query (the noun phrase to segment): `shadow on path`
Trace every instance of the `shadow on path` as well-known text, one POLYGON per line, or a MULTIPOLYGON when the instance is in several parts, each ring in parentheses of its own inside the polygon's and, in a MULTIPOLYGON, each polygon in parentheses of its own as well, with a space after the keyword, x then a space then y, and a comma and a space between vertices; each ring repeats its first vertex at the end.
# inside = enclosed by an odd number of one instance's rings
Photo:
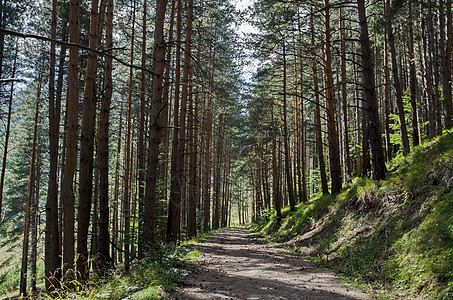
POLYGON ((280 299, 345 299, 372 299, 372 297, 354 289, 343 285, 334 275, 312 267, 307 261, 297 257, 287 250, 276 246, 259 244, 249 236, 245 228, 230 228, 217 233, 200 245, 200 250, 203 254, 198 267, 192 272, 182 289, 175 295, 174 299, 280 299))

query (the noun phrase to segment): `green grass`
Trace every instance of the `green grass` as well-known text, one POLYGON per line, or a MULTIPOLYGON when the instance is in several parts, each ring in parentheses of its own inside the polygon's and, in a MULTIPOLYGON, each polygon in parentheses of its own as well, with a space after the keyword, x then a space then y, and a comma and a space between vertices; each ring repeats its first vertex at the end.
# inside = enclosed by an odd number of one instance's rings
MULTIPOLYGON (((198 251, 185 246, 176 247, 170 243, 159 247, 148 253, 146 257, 133 263, 129 272, 124 272, 120 269, 116 270, 112 270, 111 275, 104 279, 97 278, 93 273, 89 282, 83 286, 76 283, 77 291, 60 291, 55 298, 68 299, 107 299, 111 300, 122 299, 127 296, 130 299, 159 299, 166 298, 167 292, 172 292, 188 273, 187 267, 185 266, 184 261, 195 258, 199 255, 198 251)), ((46 298, 46 294, 42 294, 40 298, 46 298)))
POLYGON ((294 213, 285 208, 283 221, 278 225, 275 214, 268 214, 262 217, 251 227, 251 231, 263 235, 270 241, 289 241, 296 251, 333 270, 348 280, 362 286, 372 285, 375 290, 401 290, 408 296, 418 296, 435 299, 451 299, 453 295, 453 137, 448 133, 416 148, 406 157, 399 155, 388 164, 389 173, 386 179, 378 182, 367 179, 356 179, 335 196, 327 195, 313 195, 308 203, 299 205, 294 213))

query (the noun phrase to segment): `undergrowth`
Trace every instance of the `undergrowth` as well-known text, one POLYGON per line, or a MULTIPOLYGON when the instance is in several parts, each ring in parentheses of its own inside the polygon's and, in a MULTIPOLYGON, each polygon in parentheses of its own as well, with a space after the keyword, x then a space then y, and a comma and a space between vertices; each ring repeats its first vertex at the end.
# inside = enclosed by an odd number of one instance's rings
POLYGON ((399 155, 388 164, 388 177, 381 181, 373 181, 367 178, 354 179, 337 195, 313 195, 308 203, 299 204, 294 213, 285 208, 282 222, 278 223, 275 213, 262 216, 251 226, 251 231, 263 235, 270 241, 285 242, 299 253, 333 270, 350 281, 362 286, 372 285, 374 290, 384 291, 389 297, 402 297, 397 295, 403 292, 406 297, 421 297, 431 299, 453 299, 453 138, 451 134, 444 135, 417 147, 406 157, 399 155))
POLYGON ((182 281, 189 271, 184 268, 183 261, 190 257, 196 256, 198 252, 189 248, 187 245, 176 247, 170 243, 159 247, 149 252, 145 258, 133 262, 130 270, 126 272, 120 268, 114 270, 104 279, 98 278, 95 273, 91 276, 89 282, 83 285, 76 282, 71 282, 73 288, 69 289, 64 287, 50 296, 43 292, 37 297, 43 299, 49 298, 58 299, 106 299, 113 300, 126 298, 138 300, 139 299, 161 299, 166 298, 167 292, 173 291, 178 283, 182 281))

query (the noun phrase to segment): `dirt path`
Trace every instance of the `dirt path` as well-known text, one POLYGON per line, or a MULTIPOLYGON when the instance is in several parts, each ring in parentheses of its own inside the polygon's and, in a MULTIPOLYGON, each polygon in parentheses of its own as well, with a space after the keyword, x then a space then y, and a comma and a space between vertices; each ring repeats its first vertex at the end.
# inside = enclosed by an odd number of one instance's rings
POLYGON ((289 299, 293 300, 300 299, 373 299, 372 297, 343 284, 330 273, 311 267, 309 263, 295 256, 289 251, 274 245, 263 245, 256 242, 249 236, 244 228, 231 228, 215 234, 205 242, 200 245, 200 250, 203 254, 200 263, 199 268, 193 271, 186 282, 186 287, 179 291, 174 299, 289 299))

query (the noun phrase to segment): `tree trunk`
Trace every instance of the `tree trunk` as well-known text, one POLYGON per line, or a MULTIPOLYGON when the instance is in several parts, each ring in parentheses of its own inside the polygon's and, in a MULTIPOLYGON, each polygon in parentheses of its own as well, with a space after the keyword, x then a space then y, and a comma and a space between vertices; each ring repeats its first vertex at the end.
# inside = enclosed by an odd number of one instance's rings
POLYGON ((287 87, 286 89, 287 84, 286 55, 286 50, 284 37, 282 41, 283 59, 283 137, 284 141, 285 163, 285 170, 289 199, 290 207, 291 211, 295 211, 296 202, 293 187, 293 180, 291 172, 291 163, 289 143, 289 138, 287 120, 287 87))
POLYGON ((414 45, 413 41, 412 12, 412 0, 407 0, 408 8, 408 34, 407 32, 408 40, 409 67, 410 89, 410 100, 412 108, 413 143, 414 147, 415 146, 419 145, 420 141, 418 125, 417 106, 417 81, 415 64, 414 45))
POLYGON ((20 275, 20 292, 19 297, 22 298, 27 295, 27 265, 28 261, 29 247, 30 213, 31 205, 33 194, 34 183, 35 167, 37 136, 39 113, 39 108, 41 93, 41 88, 42 82, 41 73, 39 73, 38 77, 37 98, 36 103, 34 123, 33 142, 31 152, 31 158, 29 176, 27 195, 27 200, 25 209, 24 226, 24 236, 22 252, 21 277, 20 275))
MULTIPOLYGON (((38 231, 40 220, 39 207, 40 191, 41 169, 41 152, 39 149, 37 153, 36 180, 34 195, 34 198, 31 205, 30 217, 31 237, 31 255, 30 253, 31 268, 30 266, 31 271, 30 288, 33 294, 37 294, 37 289, 36 285, 37 281, 37 269, 38 247, 38 237, 39 231, 38 231)), ((37 143, 40 142, 38 138, 37 143)))
MULTIPOLYGON (((315 96, 315 102, 314 125, 314 131, 317 156, 318 156, 320 173, 321 180, 322 192, 324 195, 328 193, 327 179, 326 174, 324 158, 322 138, 321 121, 320 105, 319 92, 318 79, 317 64, 315 56, 313 55, 312 63, 313 79, 313 85, 315 96)), ((315 45, 314 25, 313 16, 313 7, 312 5, 310 16, 311 40, 311 45, 314 49, 315 45)))
POLYGON ((325 57, 325 92, 327 116, 328 141, 329 147, 329 165, 331 181, 331 192, 335 194, 340 192, 342 183, 341 179, 341 175, 339 151, 339 139, 336 121, 337 117, 332 72, 331 52, 330 31, 330 5, 329 0, 324 0, 325 12, 325 57))
MULTIPOLYGON (((211 200, 210 198, 211 166, 212 132, 212 84, 208 82, 209 86, 207 101, 207 107, 205 127, 206 136, 205 143, 205 162, 204 175, 203 208, 203 229, 205 233, 210 230, 209 222, 210 218, 210 204, 211 200)), ((211 83, 214 77, 215 63, 215 55, 216 51, 215 47, 210 47, 210 75, 209 73, 211 83)))
MULTIPOLYGON (((127 118, 126 141, 125 150, 126 154, 125 161, 124 184, 124 208, 123 212, 124 218, 124 233, 125 239, 124 246, 125 266, 125 270, 128 271, 130 267, 130 262, 131 258, 130 254, 131 242, 130 233, 131 199, 131 193, 130 176, 132 165, 131 149, 132 121, 133 123, 132 114, 133 79, 133 68, 129 67, 129 82, 127 118)), ((132 25, 130 59, 130 65, 134 65, 135 30, 136 8, 136 1, 133 0, 132 25)))
MULTIPOLYGON (((6 124, 5 140, 4 145, 1 171, 0 180, 0 223, 1 225, 2 207, 3 195, 4 185, 6 170, 7 161, 8 147, 10 135, 11 122, 12 112, 13 101, 14 85, 14 81, 12 81, 9 96, 8 109, 7 126, 6 124)), ((18 51, 16 46, 12 74, 12 78, 14 78, 16 73, 18 51)))
POLYGON ((360 28, 361 32, 360 36, 362 56, 363 75, 366 100, 365 99, 367 115, 370 140, 371 156, 373 179, 378 180, 384 179, 386 169, 385 164, 385 160, 382 143, 378 107, 378 101, 376 97, 375 79, 372 54, 368 32, 368 26, 366 17, 365 4, 364 0, 357 0, 360 28))
POLYGON ((410 152, 410 148, 406 125, 404 107, 402 95, 401 86, 399 78, 395 46, 394 41, 394 37, 392 27, 392 20, 390 4, 390 0, 385 0, 385 6, 384 11, 385 23, 387 34, 388 45, 390 52, 393 80, 396 96, 396 100, 398 111, 399 122, 401 135, 401 142, 403 154, 406 155, 410 152))
MULTIPOLYGON (((49 78, 49 174, 46 207, 46 223, 45 246, 45 270, 44 275, 46 279, 45 284, 47 291, 52 291, 59 288, 61 273, 61 255, 59 225, 58 198, 58 185, 57 181, 58 161, 59 132, 61 97, 61 88, 55 100, 55 66, 56 62, 55 47, 55 43, 52 42, 50 51, 49 64, 50 69, 49 78)), ((57 0, 52 0, 51 38, 56 40, 57 14, 57 0)), ((60 56, 60 63, 58 79, 59 86, 63 81, 63 67, 66 51, 62 46, 60 56)), ((66 39, 63 36, 62 40, 66 39)))
POLYGON ((433 22, 434 18, 432 10, 432 0, 428 0, 428 14, 427 18, 428 24, 428 32, 429 58, 432 82, 433 82, 433 88, 432 92, 434 97, 433 98, 433 103, 435 122, 436 125, 435 130, 435 135, 439 135, 442 133, 441 110, 440 104, 439 85, 440 84, 439 77, 439 70, 438 57, 436 43, 436 39, 434 27, 433 22))
MULTIPOLYGON (((385 118, 385 125, 386 147, 386 158, 389 162, 392 158, 392 146, 390 140, 390 123, 389 119, 390 111, 390 99, 391 95, 390 82, 390 74, 389 69, 387 40, 388 39, 384 38, 384 67, 383 65, 384 73, 384 90, 385 118)), ((384 27, 385 34, 386 36, 386 30, 384 27)))
MULTIPOLYGON (((106 270, 112 263, 112 259, 109 253, 109 244, 110 244, 109 229, 109 141, 110 109, 113 89, 112 72, 112 58, 106 55, 104 66, 104 78, 103 80, 104 92, 101 99, 101 109, 99 127, 98 145, 99 157, 98 161, 99 175, 99 228, 98 251, 96 255, 96 264, 101 276, 107 275, 106 270)), ((105 49, 113 49, 113 18, 114 0, 106 0, 106 22, 105 49)), ((117 236, 114 230, 112 236, 117 236)), ((121 137, 121 124, 119 134, 121 137)), ((119 154, 120 148, 118 148, 118 156, 119 154)), ((113 205, 117 205, 116 201, 113 205)), ((114 238, 113 242, 116 242, 114 238)))
POLYGON ((176 51, 175 59, 176 63, 175 70, 175 89, 173 114, 174 118, 173 127, 174 128, 172 141, 171 169, 170 197, 168 210, 167 227, 167 232, 166 241, 176 243, 179 238, 180 219, 181 209, 181 185, 178 176, 178 157, 179 127, 180 86, 181 76, 181 67, 180 63, 181 59, 181 44, 182 22, 182 5, 181 0, 177 0, 177 12, 175 52, 176 51))
POLYGON ((342 103, 342 121, 343 149, 344 153, 343 158, 343 182, 349 182, 351 174, 350 165, 349 135, 348 118, 347 88, 346 59, 346 46, 345 37, 344 20, 342 14, 342 10, 340 7, 340 49, 341 71, 342 103))
POLYGON ((147 33, 147 1, 143 1, 142 33, 141 62, 141 67, 143 68, 140 73, 140 107, 139 124, 138 147, 137 159, 138 161, 138 197, 139 201, 138 224, 138 257, 142 259, 144 255, 143 231, 143 221, 144 223, 143 214, 144 207, 145 187, 146 174, 145 167, 145 149, 146 147, 144 137, 145 139, 145 116, 147 112, 146 109, 146 75, 144 69, 146 66, 146 59, 147 51, 146 53, 147 33))
POLYGON ((433 97, 432 89, 432 69, 429 61, 428 54, 428 48, 426 35, 425 22, 425 17, 423 14, 423 5, 421 8, 421 26, 422 43, 423 49, 423 64, 422 62, 423 70, 423 89, 425 96, 428 108, 428 134, 430 138, 434 137, 436 134, 435 108, 433 97))
MULTIPOLYGON (((172 0, 171 5, 170 19, 166 57, 165 75, 164 76, 165 82, 163 90, 163 100, 165 104, 163 111, 165 123, 170 125, 171 121, 172 93, 173 92, 172 78, 171 78, 173 71, 172 58, 172 43, 174 42, 173 37, 174 20, 176 0, 172 0)), ((170 142, 170 131, 168 127, 163 129, 164 131, 164 149, 165 154, 164 159, 164 164, 162 170, 163 185, 165 186, 163 193, 163 197, 167 202, 168 196, 168 172, 170 153, 169 154, 170 142)), ((160 238, 165 241, 166 227, 166 218, 161 217, 159 224, 160 238)), ((167 214, 167 209, 166 202, 165 206, 162 206, 159 213, 162 217, 167 214)))
POLYGON ((218 133, 217 137, 216 156, 215 168, 214 177, 214 191, 213 208, 212 225, 212 229, 215 230, 219 228, 220 214, 220 198, 221 194, 220 190, 221 182, 221 169, 223 153, 224 123, 224 115, 221 113, 219 116, 218 133))
POLYGON ((165 12, 167 9, 167 0, 158 0, 156 8, 156 19, 154 28, 153 65, 153 86, 151 99, 152 107, 149 124, 149 132, 148 167, 146 175, 146 183, 143 231, 143 241, 146 245, 154 242, 154 225, 156 197, 157 170, 159 155, 159 147, 162 140, 163 133, 163 129, 166 125, 166 115, 162 113, 162 109, 168 104, 162 101, 162 93, 165 64, 165 52, 164 29, 165 12))
MULTIPOLYGON (((183 80, 182 99, 183 103, 181 107, 182 111, 181 116, 181 134, 180 139, 182 143, 178 146, 183 146, 186 140, 185 133, 185 115, 187 110, 186 103, 189 97, 189 102, 194 101, 190 92, 189 94, 190 89, 189 85, 191 84, 189 80, 191 76, 192 31, 193 7, 193 0, 188 0, 187 4, 186 25, 185 49, 184 52, 184 67, 183 80)), ((195 196, 196 174, 196 161, 193 161, 193 151, 189 151, 192 152, 189 157, 191 162, 188 163, 193 167, 190 171, 189 184, 188 207, 188 237, 196 237, 196 201, 195 196)), ((184 158, 184 147, 181 147, 180 158, 184 158)), ((192 145, 189 143, 189 147, 193 145, 193 128, 188 128, 188 130, 192 132, 192 145)), ((193 127, 193 111, 191 114, 192 122, 193 127)))
POLYGON ((278 162, 277 143, 276 130, 275 126, 273 101, 270 109, 271 111, 272 133, 272 166, 273 188, 273 198, 274 206, 276 211, 277 221, 280 225, 282 218, 281 210, 282 206, 280 192, 279 188, 278 171, 278 162))
MULTIPOLYGON (((82 111, 81 136, 79 171, 80 172, 79 191, 79 199, 77 219, 78 223, 77 244, 77 272, 79 281, 83 282, 87 280, 89 275, 88 262, 88 234, 93 188, 93 165, 95 125, 96 115, 96 86, 97 56, 93 53, 89 51, 88 57, 85 82, 84 99, 82 111)), ((98 19, 99 15, 98 10, 99 5, 98 0, 91 0, 90 28, 89 47, 95 49, 98 47, 98 19)))
MULTIPOLYGON (((68 84, 67 121, 66 156, 61 187, 61 200, 63 204, 63 271, 64 281, 69 283, 75 278, 73 269, 74 259, 74 234, 75 228, 74 224, 75 204, 75 199, 73 187, 77 156, 77 130, 78 116, 79 94, 79 80, 78 75, 79 71, 78 58, 79 57, 78 48, 72 47, 69 50, 69 67, 68 84)), ((79 26, 79 18, 80 0, 70 0, 69 43, 78 44, 79 26)))
POLYGON ((451 42, 452 38, 451 9, 451 0, 446 1, 447 10, 445 15, 444 8, 444 1, 439 1, 438 7, 439 15, 439 31, 440 41, 439 45, 441 60, 441 77, 443 93, 443 98, 445 118, 445 125, 447 129, 453 128, 453 115, 452 100, 451 77, 451 42), (448 34, 445 34, 445 29, 446 29, 448 34))
MULTIPOLYGON (((117 260, 117 250, 115 247, 119 239, 120 229, 120 221, 118 216, 119 208, 119 197, 120 165, 121 150, 122 132, 122 125, 123 121, 122 119, 123 113, 123 109, 121 104, 119 114, 120 115, 118 133, 117 147, 116 156, 115 177, 114 192, 114 200, 113 198, 114 205, 113 218, 112 222, 113 228, 113 234, 112 247, 111 251, 113 264, 116 264, 117 260)), ((107 27, 105 32, 109 32, 109 27, 107 27)), ((109 20, 109 14, 107 14, 107 20, 109 20)), ((105 64, 105 67, 107 67, 108 60, 105 64)), ((109 8, 110 4, 109 3, 108 10, 109 8)), ((101 120, 102 125, 103 120, 101 120)))

